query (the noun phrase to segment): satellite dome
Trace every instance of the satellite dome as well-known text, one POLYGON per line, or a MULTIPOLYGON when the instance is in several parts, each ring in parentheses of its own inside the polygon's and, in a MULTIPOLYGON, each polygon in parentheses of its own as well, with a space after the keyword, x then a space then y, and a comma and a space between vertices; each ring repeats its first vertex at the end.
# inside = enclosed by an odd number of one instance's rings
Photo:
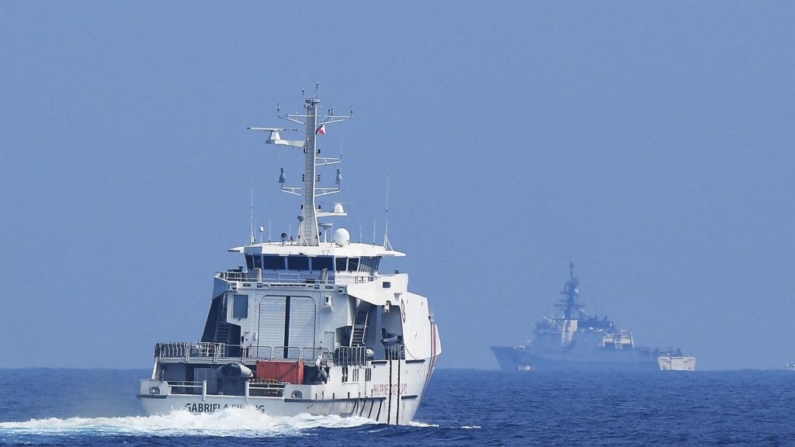
POLYGON ((343 228, 339 228, 334 231, 333 239, 335 244, 341 247, 347 246, 350 242, 350 236, 349 231, 343 228))

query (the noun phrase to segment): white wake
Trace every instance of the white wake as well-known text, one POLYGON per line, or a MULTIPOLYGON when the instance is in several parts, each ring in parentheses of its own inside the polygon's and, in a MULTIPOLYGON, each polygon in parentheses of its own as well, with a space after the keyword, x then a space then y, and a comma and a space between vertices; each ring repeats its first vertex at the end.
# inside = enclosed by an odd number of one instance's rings
POLYGON ((63 419, 56 418, 34 419, 24 422, 0 422, 0 436, 5 435, 98 435, 159 436, 209 436, 232 437, 259 437, 300 436, 305 431, 317 428, 348 428, 371 424, 374 421, 357 417, 319 416, 302 415, 294 417, 279 417, 269 416, 254 409, 229 408, 215 413, 193 414, 186 411, 176 411, 170 414, 161 416, 121 417, 107 418, 84 418, 78 417, 63 419))

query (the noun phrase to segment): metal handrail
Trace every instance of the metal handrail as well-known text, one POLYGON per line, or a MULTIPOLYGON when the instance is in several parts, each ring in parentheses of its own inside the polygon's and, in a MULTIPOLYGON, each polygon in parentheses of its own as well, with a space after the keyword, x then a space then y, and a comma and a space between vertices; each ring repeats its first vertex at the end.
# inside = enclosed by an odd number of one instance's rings
POLYGON ((368 359, 367 347, 363 346, 355 346, 353 347, 340 347, 334 350, 333 363, 340 366, 366 366, 368 359))
POLYGON ((170 342, 166 343, 157 343, 155 347, 155 357, 162 358, 183 358, 187 360, 192 357, 197 358, 216 358, 223 357, 225 347, 225 343, 194 342, 196 343, 178 342, 170 342))
POLYGON ((167 382, 169 389, 169 394, 197 394, 189 390, 196 389, 204 389, 204 383, 201 381, 169 381, 167 382))
POLYGON ((287 346, 269 346, 265 345, 251 346, 231 345, 223 343, 197 342, 192 343, 182 342, 168 342, 164 343, 157 343, 155 347, 155 358, 178 359, 188 361, 192 358, 211 359, 215 362, 220 361, 227 361, 231 359, 239 359, 243 361, 252 359, 271 360, 290 360, 315 361, 320 355, 324 361, 328 361, 331 355, 327 349, 320 347, 306 347, 302 348, 287 346), (228 355, 227 352, 238 350, 239 355, 228 355))
POLYGON ((284 272, 281 271, 275 272, 264 270, 259 277, 251 272, 239 272, 235 271, 217 272, 217 277, 224 280, 228 281, 252 283, 305 284, 333 284, 335 276, 332 272, 324 278, 321 272, 284 272))

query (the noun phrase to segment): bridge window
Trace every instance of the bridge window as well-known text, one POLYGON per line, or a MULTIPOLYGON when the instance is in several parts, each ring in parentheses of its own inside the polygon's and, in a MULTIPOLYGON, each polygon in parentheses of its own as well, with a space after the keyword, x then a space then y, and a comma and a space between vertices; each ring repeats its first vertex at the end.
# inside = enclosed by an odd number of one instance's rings
POLYGON ((306 256, 287 256, 287 262, 288 270, 303 271, 309 271, 309 258, 306 256))
POLYGON ((262 257, 258 255, 254 255, 256 256, 253 256, 254 266, 256 268, 262 268, 262 257))
POLYGON ((336 271, 338 272, 342 272, 347 270, 347 261, 348 259, 344 257, 338 257, 340 258, 336 258, 336 271))
POLYGON ((359 258, 349 258, 348 267, 348 271, 353 272, 355 272, 359 270, 359 258))
POLYGON ((266 270, 285 270, 285 264, 284 257, 277 256, 273 255, 268 255, 263 257, 263 268, 266 270))
POLYGON ((319 257, 312 258, 312 271, 321 271, 326 268, 329 272, 333 270, 333 258, 328 256, 323 256, 319 257))
POLYGON ((379 263, 381 258, 379 257, 362 257, 360 264, 360 271, 369 272, 374 272, 378 270, 379 263))
POLYGON ((252 270, 254 267, 253 260, 253 256, 251 255, 245 255, 245 257, 247 268, 248 270, 252 270))

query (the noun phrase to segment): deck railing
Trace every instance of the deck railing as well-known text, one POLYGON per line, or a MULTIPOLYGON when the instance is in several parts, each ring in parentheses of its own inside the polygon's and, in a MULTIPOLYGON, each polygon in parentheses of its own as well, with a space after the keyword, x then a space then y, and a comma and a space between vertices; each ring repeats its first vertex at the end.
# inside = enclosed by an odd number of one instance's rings
POLYGON ((325 348, 319 347, 267 346, 244 346, 221 343, 196 342, 192 343, 182 342, 169 342, 155 344, 155 358, 189 361, 191 359, 209 359, 215 362, 227 362, 231 359, 238 359, 242 361, 255 359, 262 360, 288 360, 316 361, 318 356, 327 361, 331 359, 331 354, 325 348))
POLYGON ((283 397, 284 391, 285 383, 269 381, 255 381, 253 380, 244 382, 243 387, 233 389, 222 392, 218 389, 212 386, 208 380, 197 380, 193 381, 168 381, 168 393, 172 395, 198 395, 202 396, 226 394, 232 396, 242 396, 283 397))
MULTIPOLYGON (((316 363, 319 359, 321 363, 325 364, 329 362, 342 366, 364 366, 373 357, 373 351, 365 346, 345 347, 336 348, 333 353, 321 347, 263 346, 242 347, 238 345, 231 345, 220 343, 197 342, 193 343, 181 342, 156 343, 155 352, 155 357, 161 359, 190 361, 192 359, 203 359, 218 363, 228 362, 234 359, 242 362, 254 360, 292 360, 316 363)), ((399 358, 400 353, 395 353, 393 358, 399 358)))
POLYGON ((335 277, 334 273, 328 274, 324 277, 322 273, 305 271, 299 272, 285 272, 263 271, 260 275, 250 271, 246 272, 230 271, 218 272, 217 275, 220 279, 233 282, 241 282, 254 284, 259 283, 298 284, 335 284, 335 277))
POLYGON ((372 359, 373 351, 364 346, 356 346, 354 347, 342 347, 335 349, 333 357, 333 364, 341 366, 365 366, 368 360, 372 359))
POLYGON ((260 276, 250 271, 227 271, 225 272, 217 272, 216 277, 223 280, 231 282, 239 282, 243 283, 244 287, 261 287, 265 284, 296 285, 327 285, 359 283, 368 283, 376 280, 379 276, 376 272, 345 272, 345 275, 338 275, 333 272, 328 273, 325 277, 319 272, 299 271, 301 272, 281 271, 264 271, 260 276))
POLYGON ((225 357, 225 344, 221 343, 216 343, 198 342, 194 343, 178 342, 170 342, 166 343, 158 343, 155 347, 155 358, 179 358, 187 360, 191 358, 212 358, 216 359, 221 357, 225 357))
POLYGON ((168 381, 169 390, 169 394, 189 394, 193 395, 198 394, 206 394, 206 383, 202 381, 168 381))

